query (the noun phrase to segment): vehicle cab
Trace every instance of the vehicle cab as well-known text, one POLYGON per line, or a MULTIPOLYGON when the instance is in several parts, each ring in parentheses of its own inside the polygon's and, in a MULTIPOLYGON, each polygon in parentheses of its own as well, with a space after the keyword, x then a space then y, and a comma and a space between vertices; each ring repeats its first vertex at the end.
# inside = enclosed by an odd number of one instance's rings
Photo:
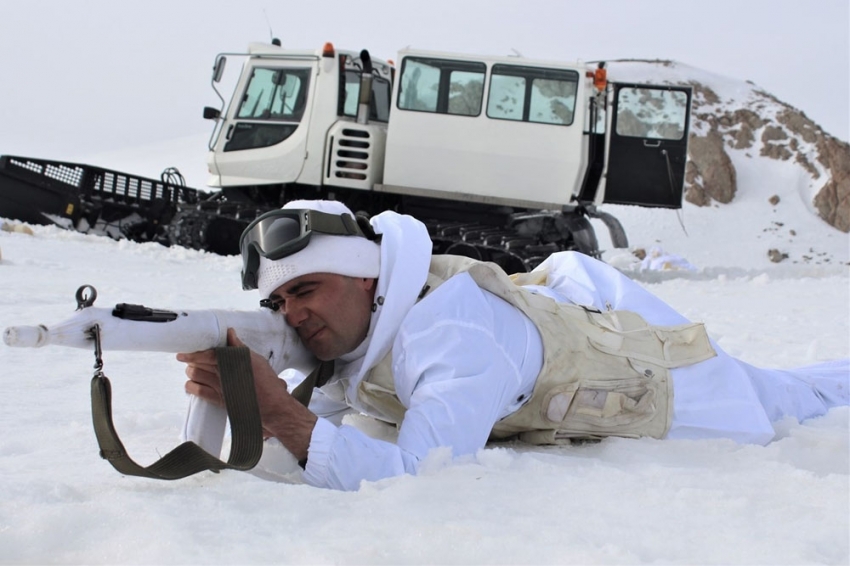
POLYGON ((247 54, 220 54, 217 59, 214 83, 221 79, 221 68, 227 56, 244 56, 242 70, 234 88, 234 94, 226 110, 205 109, 205 116, 218 120, 211 140, 208 160, 209 186, 218 187, 287 184, 321 185, 326 171, 326 142, 337 130, 340 137, 346 126, 357 123, 359 100, 365 65, 369 67, 370 102, 368 119, 374 130, 385 132, 388 119, 392 74, 390 65, 383 61, 371 61, 368 54, 336 50, 330 42, 320 49, 299 51, 285 49, 276 44, 250 44, 247 54))

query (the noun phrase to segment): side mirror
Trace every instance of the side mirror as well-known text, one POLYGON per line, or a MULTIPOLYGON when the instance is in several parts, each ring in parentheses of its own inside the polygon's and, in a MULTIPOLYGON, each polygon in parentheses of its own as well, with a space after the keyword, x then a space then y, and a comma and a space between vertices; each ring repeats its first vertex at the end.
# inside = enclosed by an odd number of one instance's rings
POLYGON ((203 112, 203 118, 211 120, 218 120, 221 114, 220 110, 212 107, 204 107, 203 112))
POLYGON ((219 56, 216 60, 213 72, 212 82, 216 83, 220 82, 221 78, 222 78, 226 63, 226 56, 219 56))

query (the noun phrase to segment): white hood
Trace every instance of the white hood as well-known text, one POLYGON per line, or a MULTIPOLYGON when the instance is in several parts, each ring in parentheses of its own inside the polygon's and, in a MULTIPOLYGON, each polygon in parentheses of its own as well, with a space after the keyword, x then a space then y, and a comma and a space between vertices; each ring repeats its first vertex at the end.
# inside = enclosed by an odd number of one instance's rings
POLYGON ((388 211, 375 216, 370 221, 377 234, 381 234, 381 264, 375 298, 376 311, 373 315, 368 336, 368 345, 362 358, 353 361, 340 372, 347 402, 353 407, 365 411, 357 400, 357 389, 365 374, 388 354, 392 347, 397 331, 408 312, 414 305, 426 281, 431 260, 432 242, 424 224, 410 216, 388 211))

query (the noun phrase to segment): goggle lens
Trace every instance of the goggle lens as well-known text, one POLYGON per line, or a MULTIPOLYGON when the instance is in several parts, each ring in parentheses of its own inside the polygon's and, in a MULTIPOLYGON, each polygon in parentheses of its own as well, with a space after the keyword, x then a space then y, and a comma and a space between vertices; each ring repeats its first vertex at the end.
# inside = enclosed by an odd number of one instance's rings
POLYGON ((249 244, 254 244, 262 255, 270 259, 280 259, 276 255, 283 253, 280 257, 285 257, 287 249, 304 234, 301 223, 298 219, 290 217, 272 217, 261 220, 247 235, 243 243, 243 247, 249 244))

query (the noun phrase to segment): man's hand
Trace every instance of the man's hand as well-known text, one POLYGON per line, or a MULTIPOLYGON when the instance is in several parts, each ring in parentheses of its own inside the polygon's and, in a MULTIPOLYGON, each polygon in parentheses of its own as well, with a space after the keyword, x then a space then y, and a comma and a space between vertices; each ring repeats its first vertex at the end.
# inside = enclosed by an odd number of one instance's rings
MULTIPOLYGON (((299 460, 306 459, 310 440, 317 417, 288 393, 286 382, 278 377, 265 358, 251 350, 251 363, 260 414, 265 435, 277 437, 285 447, 299 460)), ((186 373, 189 379, 185 386, 186 392, 220 406, 224 405, 221 389, 220 375, 214 349, 191 353, 182 353, 177 355, 177 360, 187 364, 186 373)), ((244 346, 233 329, 227 329, 227 346, 244 346)))

